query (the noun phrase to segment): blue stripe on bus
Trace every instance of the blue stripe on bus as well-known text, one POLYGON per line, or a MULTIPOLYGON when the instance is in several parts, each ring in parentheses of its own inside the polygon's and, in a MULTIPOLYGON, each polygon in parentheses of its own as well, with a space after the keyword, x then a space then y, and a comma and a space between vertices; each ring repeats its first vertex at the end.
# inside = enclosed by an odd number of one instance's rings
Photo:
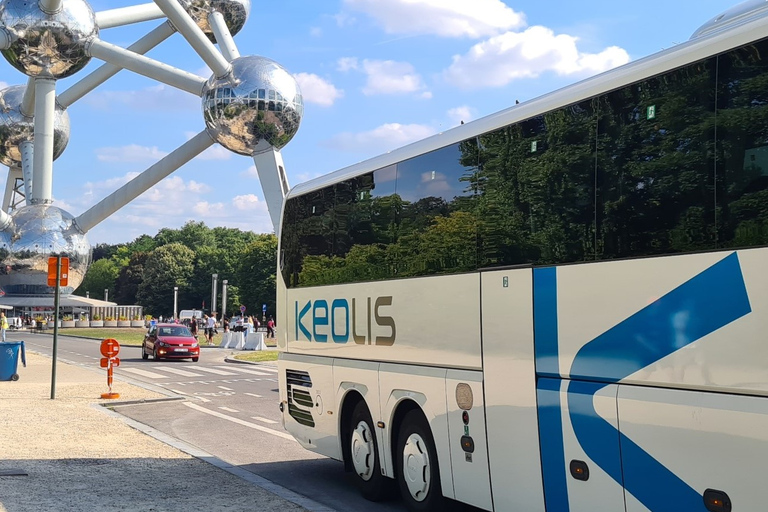
POLYGON ((556 268, 535 268, 533 274, 534 332, 535 361, 537 374, 541 376, 560 377, 558 354, 558 329, 557 306, 557 281, 556 268))
POLYGON ((574 379, 582 378, 610 382, 617 382, 749 313, 751 309, 737 254, 734 253, 689 280, 586 344, 578 351, 571 368, 570 377, 574 379))
MULTIPOLYGON (((578 352, 571 369, 571 376, 597 378, 612 382, 616 382, 752 312, 737 253, 722 260, 583 346, 578 352)), ((593 395, 607 384, 593 386, 592 395, 581 393, 583 384, 572 382, 569 387, 568 401, 572 426, 580 445, 592 460, 652 512, 674 512, 682 510, 702 510, 702 496, 641 448, 596 414, 594 410, 593 395), (609 436, 619 435, 623 466, 616 464, 613 444, 604 441, 609 436), (585 409, 594 414, 583 414, 585 409)))
POLYGON ((565 456, 563 435, 562 414, 560 399, 560 385, 562 381, 557 379, 540 378, 537 384, 540 450, 542 462, 542 473, 546 511, 563 512, 569 512, 569 503, 567 489, 565 456))

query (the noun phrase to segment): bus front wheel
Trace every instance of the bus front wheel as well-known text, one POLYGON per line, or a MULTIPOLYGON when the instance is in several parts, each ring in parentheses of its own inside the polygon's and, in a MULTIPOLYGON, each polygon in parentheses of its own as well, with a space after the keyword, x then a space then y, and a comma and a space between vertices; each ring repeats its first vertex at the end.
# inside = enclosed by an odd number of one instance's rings
POLYGON ((350 456, 354 474, 355 483, 363 497, 371 501, 379 501, 387 497, 390 480, 381 473, 377 442, 372 419, 365 402, 362 400, 356 404, 351 417, 351 426, 348 442, 350 456))
POLYGON ((420 410, 412 410, 405 415, 400 427, 397 446, 397 478, 400 489, 401 495, 409 511, 414 512, 422 512, 443 510, 444 500, 442 494, 437 456, 434 441, 428 424, 420 410))

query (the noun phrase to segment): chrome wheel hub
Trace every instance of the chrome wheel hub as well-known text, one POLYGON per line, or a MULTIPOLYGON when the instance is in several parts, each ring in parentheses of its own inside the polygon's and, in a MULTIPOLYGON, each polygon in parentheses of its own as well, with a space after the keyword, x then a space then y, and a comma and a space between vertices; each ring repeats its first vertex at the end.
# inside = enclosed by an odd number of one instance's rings
POLYGON ((366 422, 362 421, 357 424, 351 436, 351 450, 352 460, 355 471, 364 481, 368 481, 373 475, 375 457, 374 452, 375 449, 373 435, 366 422))
POLYGON ((403 477, 412 498, 417 501, 423 501, 427 496, 431 478, 431 469, 425 441, 419 435, 414 433, 409 436, 403 449, 403 477))

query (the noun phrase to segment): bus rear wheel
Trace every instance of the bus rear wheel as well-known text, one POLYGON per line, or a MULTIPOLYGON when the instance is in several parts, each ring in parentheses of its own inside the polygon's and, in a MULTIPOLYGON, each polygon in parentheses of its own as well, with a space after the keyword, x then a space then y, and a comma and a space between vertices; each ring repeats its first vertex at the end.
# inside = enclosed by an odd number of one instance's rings
POLYGON ((361 400, 354 408, 351 418, 350 432, 348 442, 349 450, 354 476, 354 480, 363 497, 371 501, 380 501, 388 496, 390 480, 381 473, 377 442, 372 419, 365 402, 361 400))
POLYGON ((409 511, 414 512, 440 511, 444 509, 445 502, 442 493, 439 470, 435 445, 429 426, 421 411, 413 410, 405 415, 400 427, 396 452, 397 478, 402 498, 409 511))

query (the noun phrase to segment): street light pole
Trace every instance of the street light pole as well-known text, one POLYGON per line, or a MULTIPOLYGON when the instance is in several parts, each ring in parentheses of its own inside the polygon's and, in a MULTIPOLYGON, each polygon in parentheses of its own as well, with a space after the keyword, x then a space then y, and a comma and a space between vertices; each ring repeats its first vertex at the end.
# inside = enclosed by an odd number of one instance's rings
POLYGON ((216 310, 216 306, 218 278, 218 274, 214 273, 212 276, 212 289, 211 312, 212 317, 216 310))
POLYGON ((223 322, 224 317, 226 314, 227 296, 227 292, 228 280, 227 281, 226 279, 222 281, 222 312, 221 318, 223 322))
POLYGON ((178 320, 177 311, 177 304, 178 290, 178 286, 174 286, 174 309, 173 307, 174 315, 174 320, 178 320))
POLYGON ((108 302, 108 289, 105 289, 104 292, 104 301, 107 302, 108 302))

